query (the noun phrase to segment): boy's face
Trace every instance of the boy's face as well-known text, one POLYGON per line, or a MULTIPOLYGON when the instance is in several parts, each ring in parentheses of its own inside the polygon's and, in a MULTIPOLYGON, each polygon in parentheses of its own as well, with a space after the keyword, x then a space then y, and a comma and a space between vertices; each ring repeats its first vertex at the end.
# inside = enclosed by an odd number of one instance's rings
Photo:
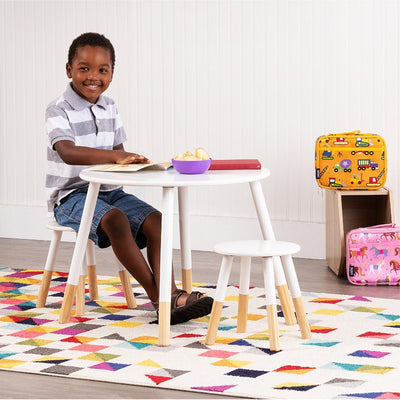
POLYGON ((103 47, 86 45, 86 46, 77 48, 76 53, 72 61, 72 66, 67 63, 66 68, 67 76, 72 79, 72 86, 76 93, 89 102, 95 104, 101 93, 107 90, 112 80, 113 74, 111 57, 109 51, 103 47))

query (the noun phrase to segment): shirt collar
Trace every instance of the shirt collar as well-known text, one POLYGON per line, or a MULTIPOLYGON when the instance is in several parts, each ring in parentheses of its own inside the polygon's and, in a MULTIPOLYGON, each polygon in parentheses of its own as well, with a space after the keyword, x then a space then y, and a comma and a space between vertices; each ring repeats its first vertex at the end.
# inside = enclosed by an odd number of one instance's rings
MULTIPOLYGON (((94 106, 93 105, 93 104, 87 101, 80 96, 74 91, 72 87, 72 83, 69 83, 65 92, 64 95, 65 100, 76 110, 82 110, 88 107, 94 106)), ((95 105, 102 107, 104 109, 106 109, 106 103, 105 99, 103 95, 100 95, 95 105)))

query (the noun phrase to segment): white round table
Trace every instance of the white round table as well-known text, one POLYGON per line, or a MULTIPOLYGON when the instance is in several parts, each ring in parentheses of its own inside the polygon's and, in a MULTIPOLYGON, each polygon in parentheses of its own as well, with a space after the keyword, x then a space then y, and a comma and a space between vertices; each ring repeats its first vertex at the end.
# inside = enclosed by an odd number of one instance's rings
MULTIPOLYGON (((248 183, 250 187, 264 239, 274 240, 275 238, 260 181, 268 177, 270 173, 269 169, 263 168, 259 170, 214 170, 201 174, 191 175, 181 174, 173 169, 165 171, 157 171, 143 170, 136 172, 112 172, 96 171, 88 169, 82 171, 80 177, 89 182, 89 187, 69 273, 66 290, 59 319, 60 323, 68 322, 72 311, 75 290, 77 285, 96 202, 101 184, 110 184, 126 186, 135 186, 162 187, 162 225, 161 242, 159 312, 159 345, 168 347, 170 336, 170 312, 171 290, 172 255, 174 189, 178 189, 178 208, 180 216, 180 235, 182 266, 182 280, 184 289, 191 291, 191 266, 188 201, 188 189, 192 186, 205 186, 237 184, 248 183)), ((286 283, 282 266, 280 265, 281 272, 279 281, 286 283)))

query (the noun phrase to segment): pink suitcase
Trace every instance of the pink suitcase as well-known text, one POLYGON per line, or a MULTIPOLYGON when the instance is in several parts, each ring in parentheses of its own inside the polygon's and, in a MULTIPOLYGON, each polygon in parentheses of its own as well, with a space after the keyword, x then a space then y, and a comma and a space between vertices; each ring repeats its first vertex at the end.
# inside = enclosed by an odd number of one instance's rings
POLYGON ((400 285, 400 229, 393 224, 387 224, 356 229, 349 231, 346 237, 346 268, 348 280, 353 284, 358 285, 400 285))

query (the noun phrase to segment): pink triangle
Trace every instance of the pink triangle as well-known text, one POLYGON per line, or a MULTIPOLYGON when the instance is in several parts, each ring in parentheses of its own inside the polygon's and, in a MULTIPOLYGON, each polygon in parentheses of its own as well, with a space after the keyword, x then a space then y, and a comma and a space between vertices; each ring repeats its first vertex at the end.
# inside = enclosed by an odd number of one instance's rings
POLYGON ((221 392, 221 393, 231 388, 237 386, 235 385, 223 385, 221 386, 205 386, 195 387, 191 387, 191 389, 204 390, 210 391, 213 392, 221 392))
POLYGON ((371 302, 371 300, 362 296, 355 296, 350 298, 347 300, 363 301, 371 302))
POLYGON ((396 392, 387 392, 377 397, 377 399, 399 399, 400 397, 400 393, 396 392))

